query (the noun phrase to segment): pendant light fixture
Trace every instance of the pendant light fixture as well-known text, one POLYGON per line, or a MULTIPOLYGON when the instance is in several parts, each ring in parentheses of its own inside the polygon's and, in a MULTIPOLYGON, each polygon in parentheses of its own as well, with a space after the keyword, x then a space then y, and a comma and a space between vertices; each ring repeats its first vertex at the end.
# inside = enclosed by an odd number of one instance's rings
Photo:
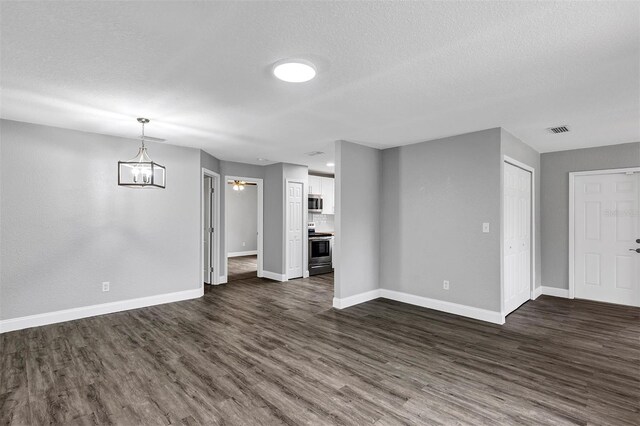
POLYGON ((118 185, 133 188, 165 188, 166 172, 165 167, 152 161, 148 155, 145 143, 144 126, 151 120, 144 118, 138 118, 137 121, 142 124, 141 143, 137 156, 127 161, 118 161, 118 185))

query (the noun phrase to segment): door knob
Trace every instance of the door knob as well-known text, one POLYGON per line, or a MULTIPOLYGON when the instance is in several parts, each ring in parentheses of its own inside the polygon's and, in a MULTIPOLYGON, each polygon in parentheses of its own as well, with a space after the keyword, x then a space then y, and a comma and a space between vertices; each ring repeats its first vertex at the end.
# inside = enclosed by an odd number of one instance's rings
POLYGON ((629 251, 634 251, 638 253, 640 253, 640 248, 636 248, 638 249, 629 249, 629 251))
POLYGON ((640 244, 640 238, 638 239, 636 239, 636 243, 640 244))

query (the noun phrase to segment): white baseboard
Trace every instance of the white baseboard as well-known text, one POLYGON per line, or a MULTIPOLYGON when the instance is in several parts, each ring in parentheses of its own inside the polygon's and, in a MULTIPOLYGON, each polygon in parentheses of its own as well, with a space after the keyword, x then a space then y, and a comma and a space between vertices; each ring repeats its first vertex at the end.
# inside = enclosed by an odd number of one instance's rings
POLYGON ((253 255, 257 255, 257 250, 249 250, 251 251, 232 252, 228 253, 227 257, 229 258, 233 257, 237 257, 253 255))
POLYGON ((380 289, 380 297, 427 308, 488 322, 498 324, 504 324, 505 318, 501 312, 493 311, 488 310, 430 298, 408 294, 391 290, 380 289))
POLYGON ((309 278, 310 275, 308 270, 304 272, 303 273, 303 278, 309 278))
POLYGON ((262 277, 277 281, 282 282, 288 281, 286 274, 280 274, 264 270, 262 272, 262 277))
POLYGON ((196 289, 139 298, 107 303, 63 310, 3 320, 0 321, 0 333, 2 333, 34 327, 74 320, 89 317, 135 309, 157 305, 202 297, 204 293, 204 287, 196 289))
POLYGON ((505 318, 502 313, 464 305, 409 294, 385 289, 377 289, 344 298, 333 298, 333 307, 337 309, 342 309, 372 300, 379 298, 384 298, 418 306, 462 316, 497 324, 504 324, 505 318))
POLYGON ((333 298, 333 307, 337 309, 342 309, 359 304, 372 300, 376 299, 380 297, 380 289, 376 289, 367 292, 361 293, 351 296, 344 298, 333 298))
POLYGON ((563 289, 554 287, 542 286, 541 289, 541 294, 557 297, 565 298, 569 298, 569 290, 567 289, 563 289))
POLYGON ((533 292, 533 296, 532 299, 534 300, 538 298, 542 294, 542 286, 538 286, 540 287, 536 287, 533 292))

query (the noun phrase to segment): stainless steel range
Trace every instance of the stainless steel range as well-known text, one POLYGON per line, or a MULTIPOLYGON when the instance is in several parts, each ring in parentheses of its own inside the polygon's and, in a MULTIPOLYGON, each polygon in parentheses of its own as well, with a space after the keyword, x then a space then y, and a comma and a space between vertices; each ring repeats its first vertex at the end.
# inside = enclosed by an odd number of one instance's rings
POLYGON ((332 246, 333 234, 329 233, 319 233, 315 232, 315 228, 312 223, 310 223, 308 240, 309 240, 309 275, 315 275, 332 272, 333 271, 332 262, 332 246))

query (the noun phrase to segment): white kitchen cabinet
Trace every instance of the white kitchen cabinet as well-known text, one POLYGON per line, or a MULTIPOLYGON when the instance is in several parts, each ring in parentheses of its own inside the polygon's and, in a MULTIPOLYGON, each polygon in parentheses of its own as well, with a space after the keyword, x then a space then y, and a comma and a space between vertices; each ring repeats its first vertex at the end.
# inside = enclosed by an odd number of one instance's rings
POLYGON ((334 190, 335 182, 334 178, 321 177, 321 192, 323 200, 323 205, 322 214, 335 214, 335 197, 334 190))
POLYGON ((309 175, 308 178, 308 194, 322 194, 322 178, 318 176, 309 175))
POLYGON ((335 214, 335 179, 333 178, 310 175, 308 177, 308 194, 318 194, 322 196, 323 204, 322 214, 335 214))

